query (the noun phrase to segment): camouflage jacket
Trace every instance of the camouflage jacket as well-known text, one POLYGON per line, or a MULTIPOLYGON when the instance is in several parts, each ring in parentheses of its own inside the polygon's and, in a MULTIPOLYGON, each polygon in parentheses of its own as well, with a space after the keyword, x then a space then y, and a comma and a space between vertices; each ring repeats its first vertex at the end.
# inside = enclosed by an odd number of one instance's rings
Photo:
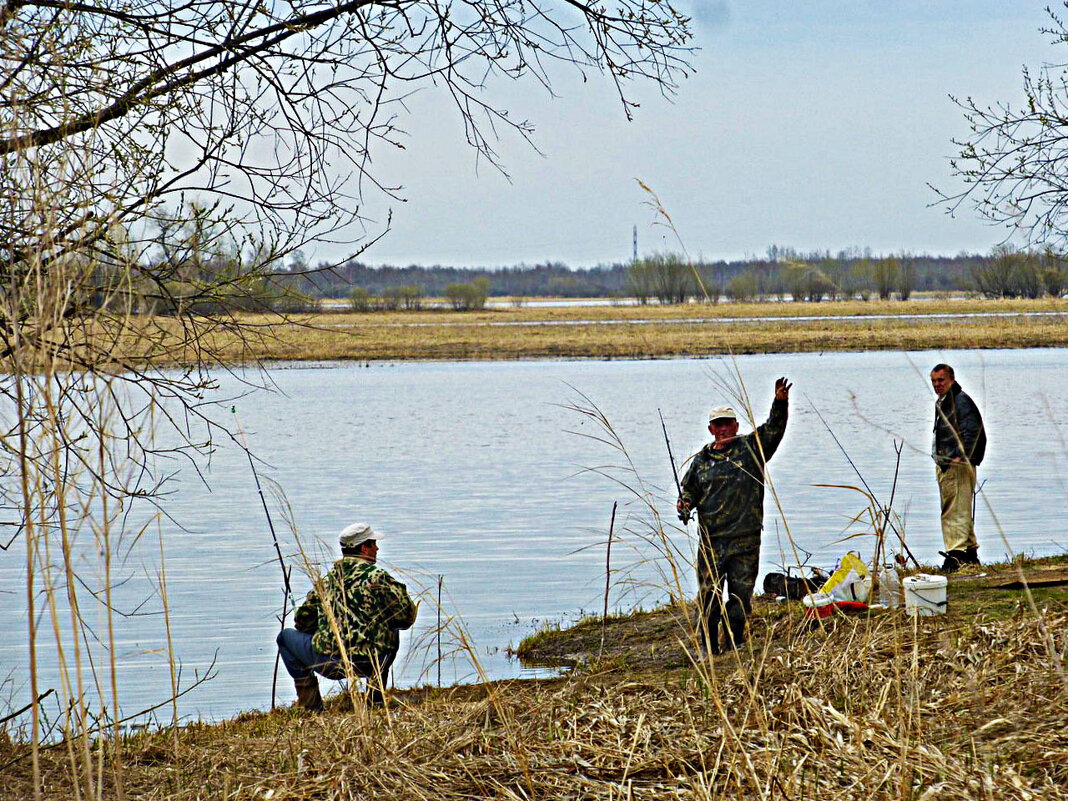
POLYGON ((764 465, 775 453, 784 435, 788 416, 788 400, 774 400, 768 421, 749 434, 737 437, 723 450, 714 449, 711 442, 695 455, 682 481, 682 499, 697 511, 702 541, 759 535, 763 525, 764 465))
POLYGON ((331 625, 330 616, 323 609, 323 598, 328 599, 346 652, 350 657, 363 656, 370 658, 399 647, 398 630, 411 628, 416 618, 416 607, 408 595, 405 585, 394 579, 387 571, 363 559, 344 557, 335 563, 329 572, 317 585, 322 595, 314 588, 296 614, 297 626, 299 630, 312 621, 313 646, 318 653, 341 656, 341 648, 331 625))

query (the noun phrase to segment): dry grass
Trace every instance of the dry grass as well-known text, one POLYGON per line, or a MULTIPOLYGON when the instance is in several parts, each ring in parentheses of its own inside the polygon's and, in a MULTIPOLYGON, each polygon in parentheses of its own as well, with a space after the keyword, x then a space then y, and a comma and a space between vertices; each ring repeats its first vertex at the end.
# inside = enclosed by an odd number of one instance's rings
MULTIPOLYGON (((167 799, 530 799, 671 798, 690 799, 1068 799, 1068 612, 1063 595, 1036 618, 1017 596, 994 615, 957 614, 916 620, 894 612, 873 618, 845 618, 816 629, 791 607, 766 605, 749 650, 717 658, 713 665, 695 666, 674 656, 643 663, 619 652, 561 679, 399 692, 388 711, 355 715, 341 697, 321 717, 290 710, 250 714, 217 726, 198 725, 128 738, 123 746, 126 798, 167 799)), ((680 653, 687 626, 669 611, 642 617, 646 638, 640 646, 680 653)), ((41 766, 46 798, 71 798, 70 764, 62 748, 45 752, 41 766)), ((32 779, 24 760, 2 770, 4 798, 30 797, 32 779)), ((24 747, 2 742, 0 765, 19 755, 24 747)), ((619 642, 621 629, 629 618, 617 618, 609 628, 610 642, 619 642)), ((963 593, 996 592, 962 581, 963 593)))
POLYGON ((253 315, 239 316, 243 334, 239 339, 230 326, 219 326, 205 319, 202 331, 192 322, 160 318, 133 320, 125 340, 109 344, 109 349, 135 363, 192 363, 205 353, 228 362, 287 360, 389 360, 422 359, 482 360, 568 357, 627 358, 834 350, 1055 347, 1068 345, 1068 304, 1063 301, 991 301, 958 299, 954 300, 892 302, 697 304, 670 306, 523 307, 470 312, 434 311, 314 314, 283 320, 253 315), (1001 315, 944 320, 943 314, 972 314, 1001 315), (1021 316, 1028 312, 1048 313, 1041 316, 1021 316))
POLYGON ((651 319, 674 320, 685 318, 719 319, 734 317, 799 317, 816 315, 831 316, 857 316, 955 313, 1017 313, 1041 311, 1068 313, 1068 304, 1062 299, 990 299, 955 297, 940 298, 926 297, 907 301, 856 300, 813 303, 775 302, 729 302, 725 300, 715 304, 699 302, 665 305, 653 303, 647 305, 547 306, 531 305, 517 308, 511 307, 459 313, 442 309, 431 309, 419 311, 371 312, 360 314, 345 312, 341 316, 368 319, 382 318, 387 322, 432 322, 460 317, 480 321, 515 321, 634 320, 651 319))
MULTIPOLYGON (((326 715, 308 716, 291 709, 252 714, 218 725, 192 725, 117 739, 78 737, 74 726, 67 729, 71 742, 41 751, 38 769, 30 745, 0 732, 0 797, 161 799, 525 799, 634 798, 733 799, 1068 799, 1068 610, 1063 589, 1036 591, 1030 603, 964 575, 951 584, 951 615, 918 622, 896 613, 812 627, 793 606, 763 606, 748 649, 706 663, 691 662, 693 628, 684 607, 610 621, 603 655, 601 625, 558 635, 584 666, 561 679, 399 692, 388 711, 353 710, 347 699, 335 699, 326 715)), ((1061 343, 1063 317, 995 318, 953 322, 817 320, 697 325, 683 321, 603 326, 490 326, 486 315, 431 314, 447 326, 400 326, 391 315, 325 315, 315 323, 340 322, 330 341, 316 342, 321 328, 264 326, 262 340, 233 354, 241 358, 345 358, 329 348, 360 340, 357 358, 457 358, 496 358, 555 355, 595 355, 610 337, 635 338, 644 350, 623 355, 666 355, 669 342, 692 343, 714 334, 737 352, 832 347, 889 337, 896 348, 923 347, 905 336, 929 330, 930 347, 971 347, 954 339, 988 326, 1000 333, 981 344, 1046 335, 1042 342, 1012 341, 1012 345, 1061 343), (566 346, 577 349, 559 354, 538 349, 566 346)), ((564 309, 548 315, 635 314, 631 309, 564 309)), ((212 347, 225 345, 218 329, 199 332, 190 341, 212 347)), ((165 341, 140 355, 152 361, 174 358, 165 341)), ((982 311, 1015 311, 1019 304, 982 304, 982 311)), ((165 340, 168 321, 147 321, 165 340)))

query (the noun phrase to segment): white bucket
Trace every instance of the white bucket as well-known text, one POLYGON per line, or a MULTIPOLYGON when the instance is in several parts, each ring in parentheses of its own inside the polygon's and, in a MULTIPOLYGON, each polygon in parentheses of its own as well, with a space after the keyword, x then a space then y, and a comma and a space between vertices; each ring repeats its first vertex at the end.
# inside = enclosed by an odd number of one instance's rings
POLYGON ((927 574, 918 574, 904 578, 903 582, 905 607, 907 613, 928 616, 945 614, 947 606, 947 579, 943 576, 939 576, 927 574))

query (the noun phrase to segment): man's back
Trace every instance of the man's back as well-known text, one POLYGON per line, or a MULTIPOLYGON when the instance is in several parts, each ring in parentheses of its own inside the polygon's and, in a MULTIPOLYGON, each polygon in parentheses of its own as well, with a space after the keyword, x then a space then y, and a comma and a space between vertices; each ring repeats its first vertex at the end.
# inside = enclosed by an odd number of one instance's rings
POLYGON ((388 572, 374 564, 358 558, 344 557, 336 562, 321 583, 321 598, 315 598, 319 605, 318 626, 313 638, 313 646, 321 653, 336 655, 341 654, 334 626, 346 650, 351 655, 372 656, 397 647, 397 630, 409 628, 415 622, 416 608, 408 595, 405 585, 395 580, 388 572))

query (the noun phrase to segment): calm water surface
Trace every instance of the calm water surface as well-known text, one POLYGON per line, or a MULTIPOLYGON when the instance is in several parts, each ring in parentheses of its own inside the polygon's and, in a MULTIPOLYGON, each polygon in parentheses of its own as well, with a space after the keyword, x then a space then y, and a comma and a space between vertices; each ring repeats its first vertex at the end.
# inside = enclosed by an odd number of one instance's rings
MULTIPOLYGON (((639 488, 670 522, 675 546, 690 555, 690 534, 675 524, 672 480, 657 411, 662 411, 679 462, 707 441, 706 415, 742 378, 760 422, 768 414, 774 378, 787 374, 795 383, 787 434, 771 469, 782 512, 768 498, 762 563, 765 571, 793 561, 787 531, 813 564, 828 567, 851 546, 870 556, 868 539, 841 542, 865 504, 860 493, 815 485, 860 483, 829 430, 829 426, 874 492, 885 502, 893 484, 896 442, 904 443, 894 503, 912 551, 928 563, 939 561, 938 501, 929 451, 933 396, 926 375, 934 363, 947 360, 984 412, 990 436, 978 522, 981 556, 995 560, 1008 552, 1059 553, 1066 549, 1067 401, 1063 388, 1068 350, 773 355, 695 360, 286 365, 271 372, 278 391, 256 393, 235 403, 251 448, 262 460, 261 479, 280 488, 290 509, 285 515, 268 487, 272 516, 287 555, 295 552, 293 530, 325 566, 336 556, 336 533, 351 521, 367 520, 385 532, 379 557, 423 599, 420 621, 404 638, 394 680, 398 686, 435 682, 437 577, 443 577, 443 615, 454 622, 443 641, 442 682, 474 680, 478 672, 458 644, 465 637, 476 660, 491 679, 524 674, 505 652, 539 625, 602 609, 604 546, 613 501, 621 503, 614 532, 612 609, 655 604, 664 598, 664 564, 643 539, 652 516, 630 488, 639 488), (592 402, 602 411, 624 444, 635 473, 619 472, 626 456, 594 438, 605 434, 593 420, 568 407, 592 402)), ((245 709, 269 707, 281 592, 280 571, 248 461, 241 450, 226 441, 205 468, 206 487, 191 469, 180 468, 167 509, 180 524, 162 521, 173 635, 185 685, 214 662, 215 677, 179 701, 185 719, 226 717, 245 709)), ((119 668, 125 710, 136 711, 167 696, 169 684, 162 620, 150 615, 124 619, 119 668)), ((11 704, 27 699, 23 551, 16 547, 0 554, 0 681, 11 704)), ((132 608, 151 592, 159 570, 150 542, 128 556, 119 602, 132 608)), ((42 688, 58 685, 55 670, 47 665, 40 670, 42 688)), ((310 582, 298 569, 292 574, 295 591, 302 597, 310 582)), ((294 691, 282 671, 279 698, 288 704, 294 691)), ((221 397, 237 393, 238 381, 222 376, 221 397)), ((693 572, 686 566, 684 591, 694 592, 693 572)), ((229 402, 217 418, 232 425, 229 402)), ((159 612, 158 599, 138 612, 159 612)))

